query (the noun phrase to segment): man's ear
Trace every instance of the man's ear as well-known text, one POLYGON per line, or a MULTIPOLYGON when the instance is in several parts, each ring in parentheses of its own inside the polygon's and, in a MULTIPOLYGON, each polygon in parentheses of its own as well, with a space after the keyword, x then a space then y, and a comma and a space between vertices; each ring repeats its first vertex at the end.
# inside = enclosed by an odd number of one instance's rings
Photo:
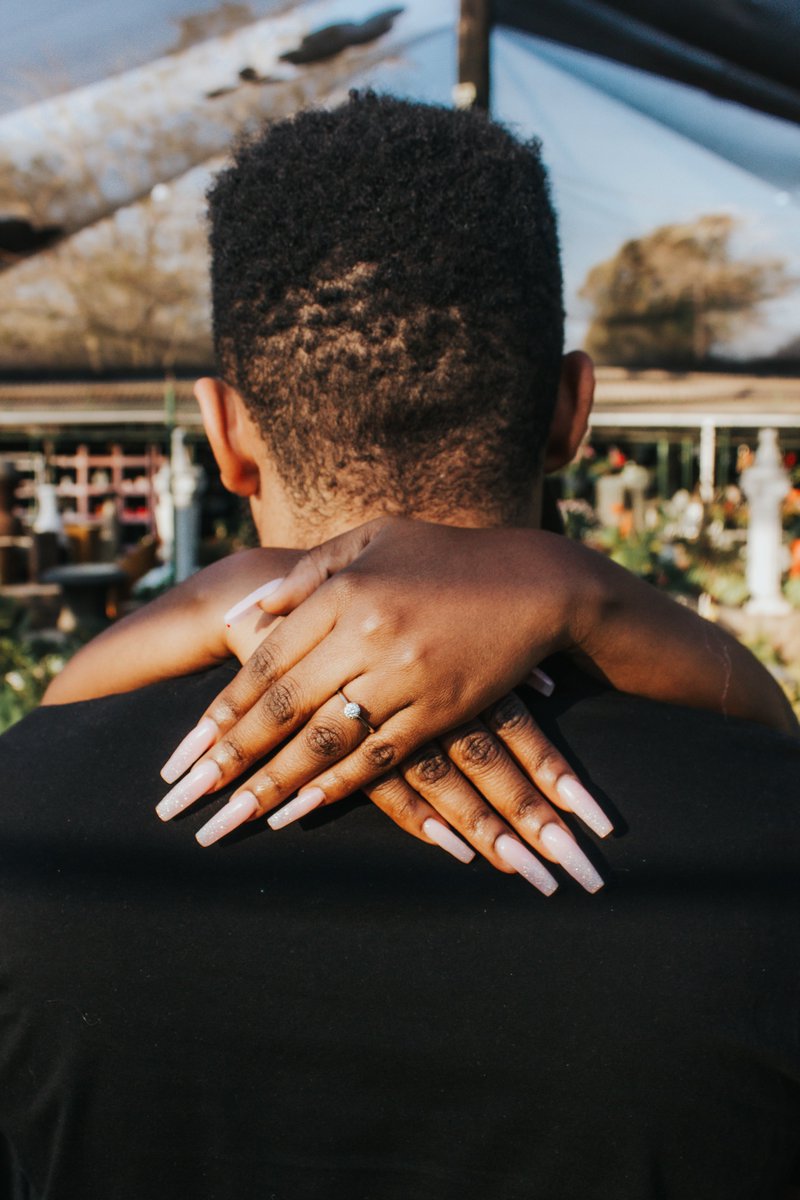
POLYGON ((586 432, 593 402, 595 385, 594 368, 591 358, 582 351, 573 351, 563 357, 558 396, 544 457, 544 474, 558 470, 573 459, 586 432))
POLYGON ((220 379, 205 377, 196 381, 194 394, 200 408, 207 437, 219 468, 223 485, 234 494, 247 497, 258 495, 260 488, 260 472, 254 452, 259 444, 259 435, 240 395, 220 379))

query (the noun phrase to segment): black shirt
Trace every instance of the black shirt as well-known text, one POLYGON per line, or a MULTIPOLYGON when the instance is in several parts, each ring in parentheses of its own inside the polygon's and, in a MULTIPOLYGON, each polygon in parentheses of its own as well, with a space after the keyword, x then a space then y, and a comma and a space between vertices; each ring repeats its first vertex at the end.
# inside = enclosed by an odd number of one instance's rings
POLYGON ((83 704, 38 710, 0 740, 0 1124, 17 1195, 49 1200, 747 1200, 779 1196, 800 1162, 800 1046, 798 1040, 798 903, 800 746, 788 738, 748 724, 561 682, 552 700, 530 697, 538 718, 618 824, 606 843, 578 834, 609 883, 593 898, 567 880, 550 900, 478 859, 469 868, 401 832, 370 804, 349 802, 274 834, 260 822, 205 850, 192 835, 221 801, 210 800, 165 827, 152 812, 163 791, 158 768, 231 674, 222 669, 83 704))

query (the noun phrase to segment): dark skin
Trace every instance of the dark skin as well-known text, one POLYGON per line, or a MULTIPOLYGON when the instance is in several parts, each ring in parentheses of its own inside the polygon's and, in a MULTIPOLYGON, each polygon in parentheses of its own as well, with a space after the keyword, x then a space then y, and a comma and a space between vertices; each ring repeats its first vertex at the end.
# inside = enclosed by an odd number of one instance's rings
MULTIPOLYGON (((234 799, 247 790, 259 803, 249 818, 271 813, 302 788, 319 787, 330 804, 361 788, 407 832, 430 842, 423 827, 430 816, 443 821, 500 870, 510 870, 496 848, 497 838, 509 833, 552 861, 541 830, 551 824, 569 830, 559 812, 571 811, 559 789, 559 779, 575 776, 566 760, 547 743, 512 689, 542 657, 557 650, 569 653, 620 689, 723 711, 793 732, 797 725, 779 688, 752 656, 733 639, 608 561, 563 537, 534 530, 466 529, 389 518, 368 523, 301 557, 286 551, 251 551, 211 568, 91 644, 52 688, 48 700, 75 698, 109 660, 123 670, 123 645, 129 646, 132 672, 175 674, 235 651, 246 664, 202 717, 214 721, 220 735, 200 760, 219 767, 217 788, 245 775, 234 799), (260 609, 226 632, 221 614, 251 586, 290 568, 285 583, 261 604, 271 612, 291 614, 265 632, 260 609), (340 689, 367 709, 375 734, 342 717, 340 689), (217 642, 198 659, 202 613, 217 642), (254 776, 247 768, 294 734, 254 776)), ((120 681, 104 672, 105 687, 118 688, 120 681)))

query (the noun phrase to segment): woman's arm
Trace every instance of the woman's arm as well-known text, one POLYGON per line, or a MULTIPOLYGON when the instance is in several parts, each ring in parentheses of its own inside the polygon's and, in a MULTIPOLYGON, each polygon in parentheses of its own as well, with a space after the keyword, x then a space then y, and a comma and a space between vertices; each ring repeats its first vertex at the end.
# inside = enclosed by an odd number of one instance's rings
MULTIPOLYGON (((798 726, 788 700, 772 676, 736 638, 600 554, 562 536, 538 530, 509 529, 471 530, 384 517, 339 536, 304 554, 280 585, 262 599, 253 593, 234 607, 249 614, 256 605, 272 615, 291 612, 336 574, 343 594, 353 590, 359 614, 373 609, 372 623, 426 636, 424 641, 442 643, 455 636, 460 646, 483 655, 500 640, 515 663, 528 669, 555 651, 567 652, 586 671, 605 680, 617 689, 654 700, 703 708, 796 734, 798 726)), ((328 635, 359 619, 332 590, 319 609, 319 628, 328 635)), ((252 654, 262 639, 248 630, 242 645, 252 654)), ((389 638, 381 647, 390 656, 389 638)), ((306 605, 306 621, 313 619, 306 605)))
MULTIPOLYGON (((273 614, 290 614, 257 647, 239 674, 203 714, 204 755, 158 807, 166 820, 202 795, 231 782, 263 755, 284 746, 235 793, 217 828, 225 834, 243 820, 271 812, 301 788, 300 795, 269 821, 276 825, 319 804, 333 803, 361 787, 403 827, 420 837, 422 815, 402 788, 388 795, 385 782, 403 777, 489 860, 504 870, 495 843, 510 828, 550 858, 541 832, 553 813, 516 794, 497 759, 496 744, 470 726, 481 713, 553 806, 578 813, 593 802, 560 756, 542 738, 514 697, 502 699, 543 658, 558 649, 570 653, 620 688, 660 700, 694 704, 796 733, 796 722, 775 681, 739 643, 600 556, 560 536, 529 530, 473 530, 383 518, 339 537, 303 557, 283 585, 259 602, 273 614), (455 809, 439 793, 449 768, 440 749, 419 751, 420 744, 436 737, 452 762, 481 779, 480 792, 492 799, 495 811, 467 796, 455 809), (344 699, 357 704, 360 721, 348 721, 344 699)), ((200 756, 192 751, 168 777, 170 783, 200 756)))
POLYGON ((248 550, 215 563, 108 628, 80 650, 49 685, 42 704, 63 704, 129 690, 163 679, 198 671, 238 653, 243 662, 254 645, 263 639, 271 622, 257 609, 234 628, 227 629, 221 616, 241 595, 242 589, 262 583, 265 572, 279 576, 288 573, 302 555, 294 550, 248 550))

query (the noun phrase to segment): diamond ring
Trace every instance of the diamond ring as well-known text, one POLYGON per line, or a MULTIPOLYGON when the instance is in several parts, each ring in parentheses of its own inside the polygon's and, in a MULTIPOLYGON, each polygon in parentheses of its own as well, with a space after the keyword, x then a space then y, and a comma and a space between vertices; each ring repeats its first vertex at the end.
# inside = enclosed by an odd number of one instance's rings
POLYGON ((372 728, 367 719, 362 708, 358 703, 349 700, 340 688, 339 694, 345 702, 342 711, 344 716, 349 719, 360 721, 369 732, 373 732, 372 728))

